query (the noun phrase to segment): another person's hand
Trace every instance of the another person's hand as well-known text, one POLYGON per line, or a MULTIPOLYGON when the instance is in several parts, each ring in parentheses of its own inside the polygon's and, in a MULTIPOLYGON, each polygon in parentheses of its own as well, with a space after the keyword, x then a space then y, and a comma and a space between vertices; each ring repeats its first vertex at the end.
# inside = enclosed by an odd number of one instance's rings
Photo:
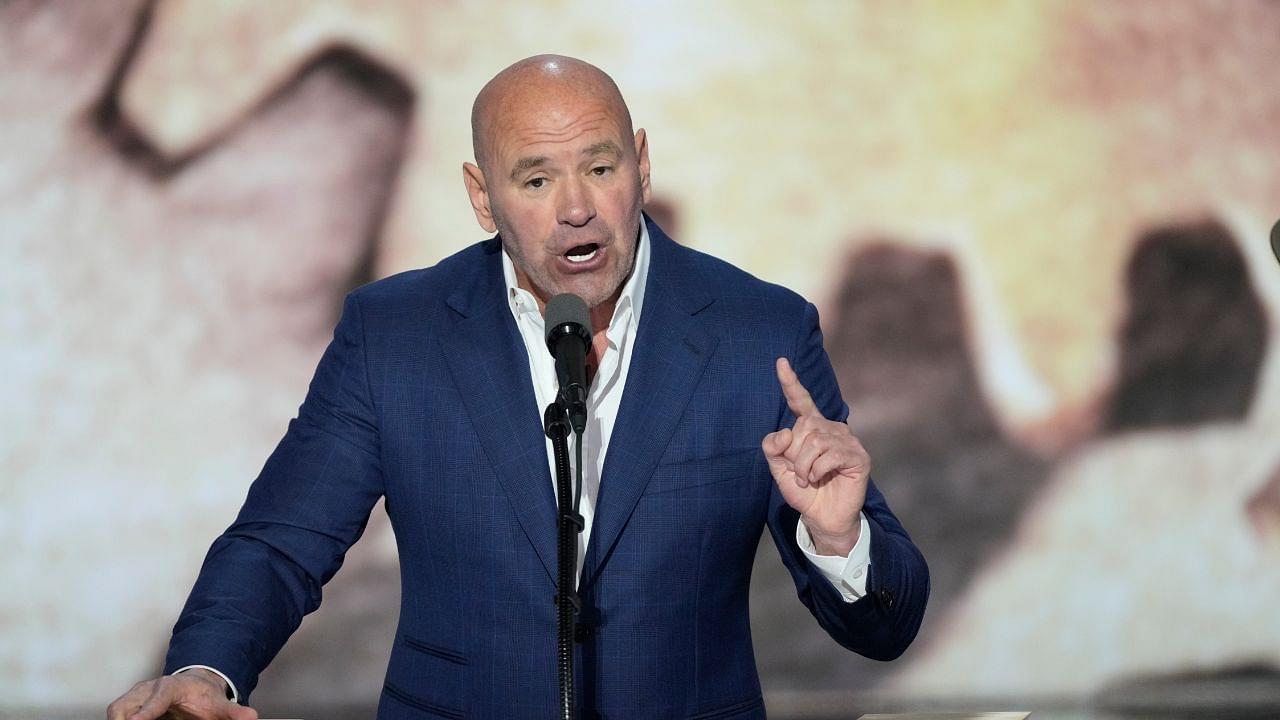
POLYGON ((870 469, 870 457, 847 424, 825 419, 787 360, 779 357, 776 364, 778 379, 789 407, 797 419, 794 426, 767 434, 761 443, 772 475, 785 501, 800 514, 819 554, 847 556, 857 541, 861 527, 860 512, 864 504, 870 469))
POLYGON ((194 669, 176 675, 140 682, 111 704, 107 710, 107 720, 155 720, 159 718, 175 718, 181 720, 257 720, 258 715, 256 711, 227 700, 227 688, 225 682, 215 674, 202 669, 194 669))

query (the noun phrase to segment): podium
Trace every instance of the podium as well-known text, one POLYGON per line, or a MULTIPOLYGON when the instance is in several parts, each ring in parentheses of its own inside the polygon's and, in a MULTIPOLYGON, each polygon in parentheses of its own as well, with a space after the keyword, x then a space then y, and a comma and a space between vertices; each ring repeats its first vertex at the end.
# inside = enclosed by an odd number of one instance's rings
MULTIPOLYGON (((874 713, 861 715, 857 720, 1027 720, 1033 714, 1029 711, 1002 711, 1000 712, 919 712, 897 713, 874 713)), ((300 720, 296 718, 288 718, 270 719, 264 718, 261 720, 300 720)))
POLYGON ((878 711, 877 714, 860 716, 858 720, 1027 720, 1031 712, 889 712, 885 715, 878 711))

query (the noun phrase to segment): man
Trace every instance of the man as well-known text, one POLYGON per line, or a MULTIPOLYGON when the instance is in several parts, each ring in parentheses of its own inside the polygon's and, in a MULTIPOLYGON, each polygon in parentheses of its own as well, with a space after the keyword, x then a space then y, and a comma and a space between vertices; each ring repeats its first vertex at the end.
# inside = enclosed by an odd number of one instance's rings
POLYGON ((815 308, 796 295, 673 242, 640 211, 649 196, 649 149, 611 78, 585 62, 542 55, 509 66, 481 90, 472 112, 476 164, 464 163, 464 179, 478 222, 493 237, 428 268, 387 278, 352 292, 297 418, 257 478, 235 523, 214 544, 173 634, 164 678, 141 683, 110 706, 109 719, 156 718, 172 707, 199 718, 255 718, 244 703, 263 669, 310 610, 382 495, 396 532, 403 582, 400 621, 379 709, 379 718, 556 716, 554 487, 540 411, 555 394, 555 372, 542 341, 542 310, 550 296, 572 291, 591 307, 592 421, 584 440, 582 635, 576 667, 582 716, 645 717, 761 717, 763 708, 749 632, 748 581, 759 534, 767 524, 805 604, 834 639, 860 654, 888 660, 902 653, 919 628, 928 592, 928 568, 869 477, 870 458, 844 422, 848 414, 823 348, 815 308))

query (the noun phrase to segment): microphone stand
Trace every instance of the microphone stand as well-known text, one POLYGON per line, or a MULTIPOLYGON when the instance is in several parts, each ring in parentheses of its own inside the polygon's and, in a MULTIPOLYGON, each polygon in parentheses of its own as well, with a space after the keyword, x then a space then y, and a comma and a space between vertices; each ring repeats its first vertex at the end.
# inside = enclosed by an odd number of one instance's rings
POLYGON ((577 617, 581 608, 581 602, 576 590, 577 539, 584 527, 584 519, 578 511, 581 494, 582 472, 582 432, 576 434, 577 480, 571 496, 569 456, 566 440, 571 429, 564 393, 560 392, 544 413, 544 431, 552 443, 556 474, 558 518, 558 577, 556 598, 558 627, 557 648, 557 665, 559 680, 560 713, 562 720, 574 720, 576 706, 573 659, 577 617))

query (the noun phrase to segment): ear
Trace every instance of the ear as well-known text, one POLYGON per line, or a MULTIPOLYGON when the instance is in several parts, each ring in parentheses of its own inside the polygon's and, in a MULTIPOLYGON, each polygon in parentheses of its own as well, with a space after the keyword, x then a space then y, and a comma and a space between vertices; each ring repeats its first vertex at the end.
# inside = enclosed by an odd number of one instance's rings
POLYGON ((636 131, 635 138, 635 147, 639 166, 642 195, 642 203, 647 204, 650 199, 650 165, 647 142, 647 137, 644 129, 642 128, 636 131))
POLYGON ((475 164, 463 162, 463 177, 465 186, 478 223, 487 233, 493 233, 497 231, 493 218, 489 195, 485 179, 482 170, 475 164))

